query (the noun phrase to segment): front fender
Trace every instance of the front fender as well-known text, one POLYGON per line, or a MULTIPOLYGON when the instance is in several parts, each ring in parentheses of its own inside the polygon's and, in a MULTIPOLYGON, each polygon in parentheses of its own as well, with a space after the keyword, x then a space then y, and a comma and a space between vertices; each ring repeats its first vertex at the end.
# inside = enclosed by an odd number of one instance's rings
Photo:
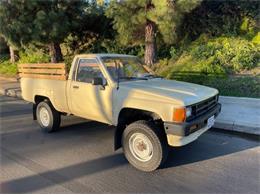
POLYGON ((118 118, 121 110, 125 108, 129 108, 147 111, 150 112, 157 114, 163 121, 170 121, 170 119, 172 115, 171 109, 172 105, 158 101, 149 100, 141 98, 130 98, 130 100, 123 102, 121 106, 116 107, 114 110, 114 124, 118 125, 118 118))

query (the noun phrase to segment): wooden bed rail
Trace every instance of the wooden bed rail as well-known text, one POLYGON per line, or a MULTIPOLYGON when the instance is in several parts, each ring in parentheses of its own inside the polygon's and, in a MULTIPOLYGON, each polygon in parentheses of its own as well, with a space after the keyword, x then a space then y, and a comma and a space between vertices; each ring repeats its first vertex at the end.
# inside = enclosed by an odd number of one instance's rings
POLYGON ((24 78, 30 78, 47 79, 62 80, 66 80, 67 78, 67 72, 66 67, 64 63, 42 63, 40 64, 19 64, 18 67, 19 77, 24 78))

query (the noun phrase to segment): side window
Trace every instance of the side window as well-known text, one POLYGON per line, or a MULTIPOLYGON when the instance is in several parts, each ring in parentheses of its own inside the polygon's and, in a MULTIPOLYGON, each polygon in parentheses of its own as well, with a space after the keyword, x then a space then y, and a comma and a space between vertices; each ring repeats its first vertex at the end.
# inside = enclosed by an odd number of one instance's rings
POLYGON ((99 77, 103 79, 104 80, 103 74, 102 73, 99 67, 98 63, 96 59, 80 59, 79 61, 78 68, 77 72, 76 81, 88 83, 91 83, 93 78, 99 77))

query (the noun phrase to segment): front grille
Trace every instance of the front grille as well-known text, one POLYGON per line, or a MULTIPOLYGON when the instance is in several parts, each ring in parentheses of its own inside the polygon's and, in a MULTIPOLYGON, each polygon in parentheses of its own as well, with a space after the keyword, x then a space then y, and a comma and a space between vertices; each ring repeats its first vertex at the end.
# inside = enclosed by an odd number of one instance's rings
POLYGON ((189 121, 199 117, 206 113, 217 105, 218 101, 218 95, 217 95, 215 96, 214 96, 208 99, 193 105, 192 106, 192 113, 191 118, 190 116, 187 120, 189 121))

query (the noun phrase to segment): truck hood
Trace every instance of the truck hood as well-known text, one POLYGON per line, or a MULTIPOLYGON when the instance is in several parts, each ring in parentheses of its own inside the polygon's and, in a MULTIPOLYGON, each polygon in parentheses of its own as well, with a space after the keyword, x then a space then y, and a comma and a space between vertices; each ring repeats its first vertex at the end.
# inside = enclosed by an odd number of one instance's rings
POLYGON ((148 98, 147 96, 154 96, 159 99, 163 101, 172 101, 181 105, 185 106, 200 102, 213 96, 218 94, 218 90, 208 87, 191 83, 184 82, 172 80, 160 79, 153 79, 123 82, 120 83, 120 88, 122 87, 128 90, 133 91, 140 96, 144 96, 148 98))

